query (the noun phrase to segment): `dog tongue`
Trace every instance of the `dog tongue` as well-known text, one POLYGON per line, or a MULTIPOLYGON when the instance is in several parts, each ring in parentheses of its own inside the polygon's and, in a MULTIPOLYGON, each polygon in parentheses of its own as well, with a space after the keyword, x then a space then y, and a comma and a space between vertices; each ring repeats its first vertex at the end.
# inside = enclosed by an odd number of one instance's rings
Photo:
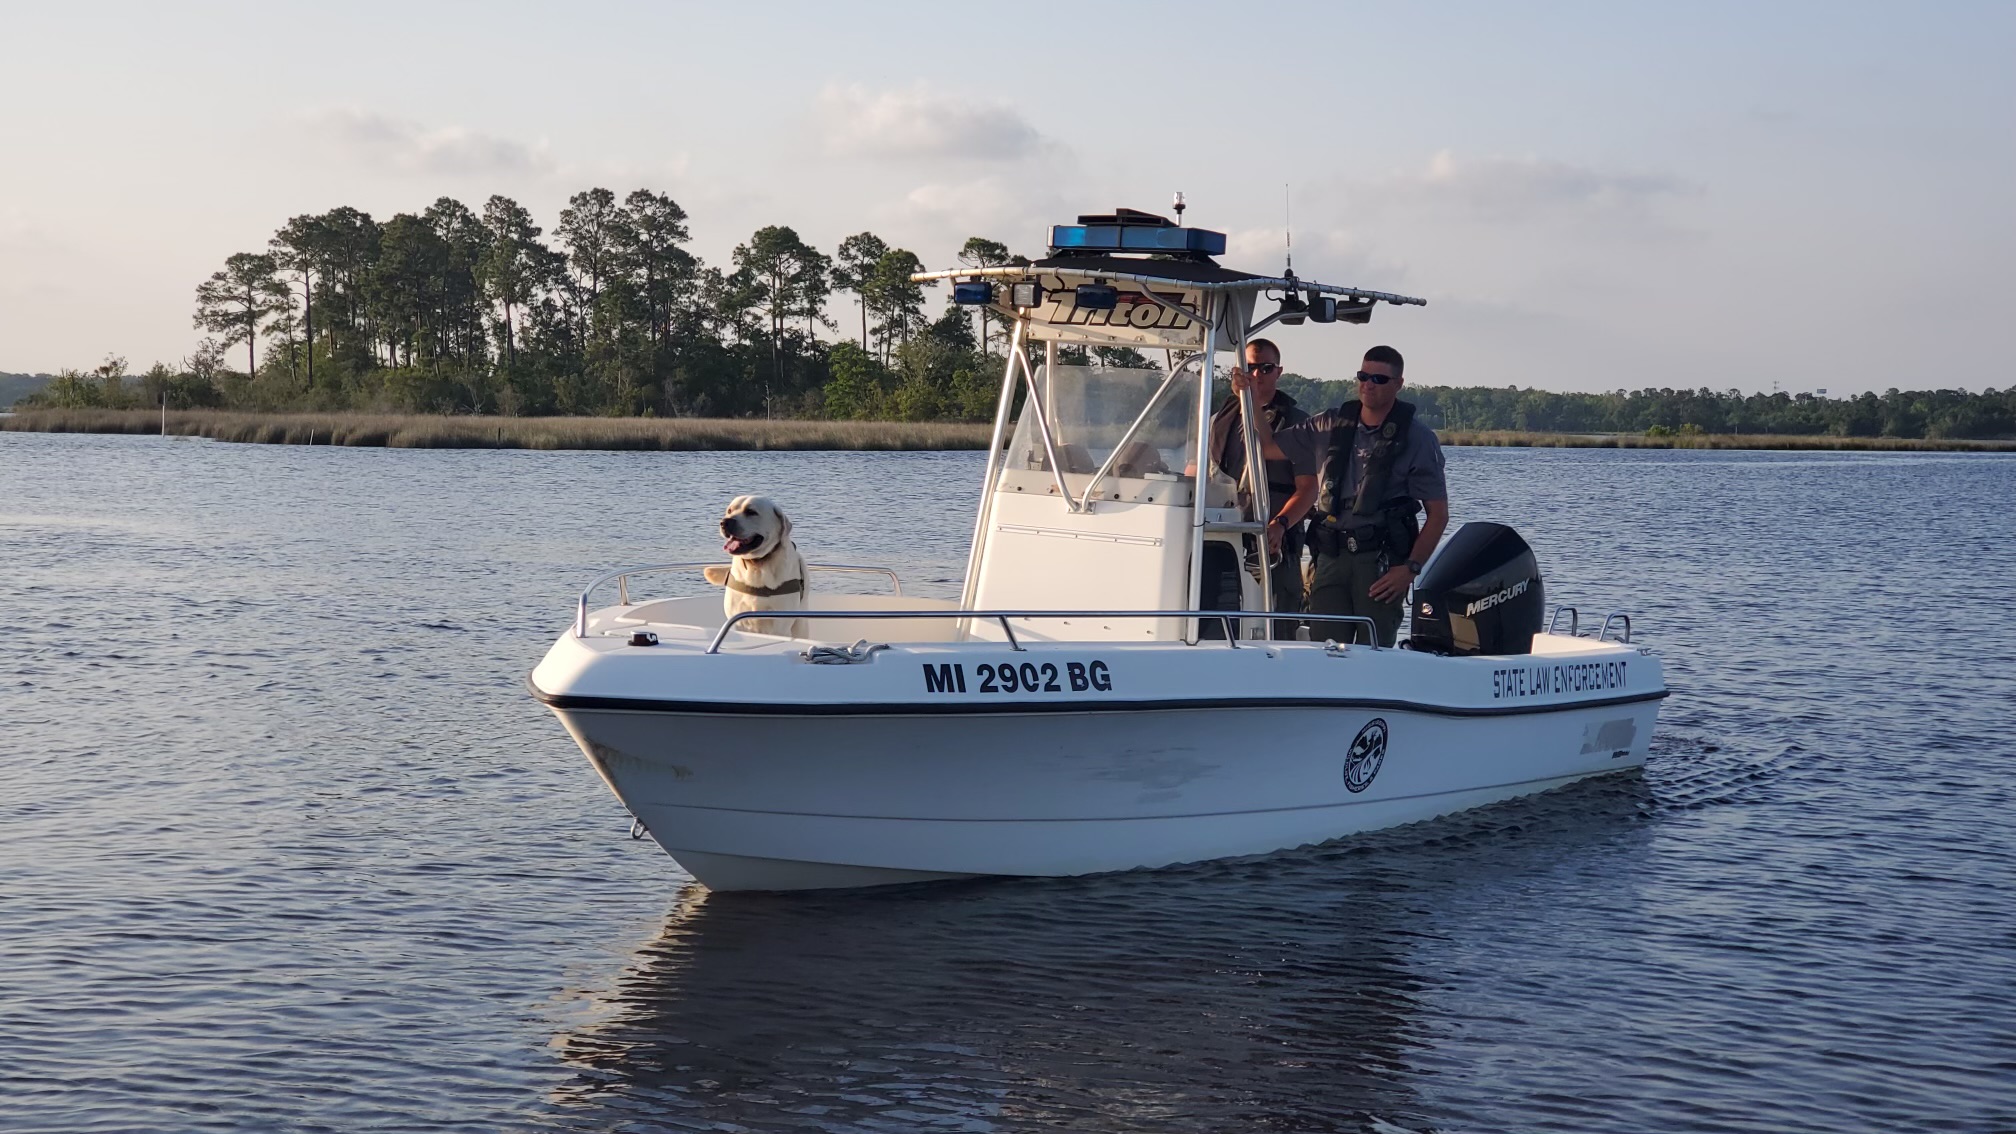
POLYGON ((732 555, 738 553, 744 545, 744 541, 738 537, 731 537, 724 544, 724 550, 732 555))

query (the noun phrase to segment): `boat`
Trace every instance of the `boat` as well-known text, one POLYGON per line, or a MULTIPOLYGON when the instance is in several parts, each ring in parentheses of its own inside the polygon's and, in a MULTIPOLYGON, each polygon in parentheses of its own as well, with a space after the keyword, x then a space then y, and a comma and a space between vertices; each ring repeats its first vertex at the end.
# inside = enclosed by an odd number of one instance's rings
POLYGON ((1250 502, 1206 460, 1216 370, 1272 324, 1364 326, 1378 307, 1422 307, 1422 298, 1223 268, 1224 234, 1183 224, 1129 209, 1051 228, 1049 256, 1028 264, 922 273, 915 280, 950 283, 956 303, 986 308, 1009 326, 1006 359, 963 587, 957 599, 907 595, 891 567, 811 563, 802 639, 753 631, 749 612, 725 617, 718 588, 654 598, 646 592, 711 565, 679 562, 608 571, 578 595, 574 620, 529 675, 531 693, 550 708, 635 823, 697 881, 716 891, 840 888, 992 876, 1067 876, 1260 855, 1420 821, 1643 766, 1666 688, 1657 652, 1633 643, 1626 613, 1589 621, 1565 604, 1548 611, 1535 553, 1510 526, 1466 523, 1439 547, 1410 595, 1411 632, 1398 648, 1380 648, 1367 620, 1312 619, 1287 642, 1270 637, 1270 564, 1249 552, 1268 512, 1264 474, 1249 468, 1250 502), (1242 563, 1239 610, 1207 608, 1199 589, 1207 561, 1242 563), (877 593, 840 593, 839 580, 869 581, 877 593))

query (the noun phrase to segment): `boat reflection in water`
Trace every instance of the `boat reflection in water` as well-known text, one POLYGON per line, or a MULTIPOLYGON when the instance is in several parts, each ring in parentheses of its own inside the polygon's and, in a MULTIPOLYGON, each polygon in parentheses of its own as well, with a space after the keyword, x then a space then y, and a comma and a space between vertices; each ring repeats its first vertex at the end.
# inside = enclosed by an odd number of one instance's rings
POLYGON ((1045 1126, 1083 1130, 1433 1129, 1453 1116, 1426 1104, 1413 1089, 1444 1008, 1449 953, 1473 962, 1484 954, 1461 937, 1537 899, 1608 860, 1641 853, 1650 798, 1639 775, 1600 780, 1455 820, 1298 852, 1163 871, 1062 880, 1009 880, 783 897, 685 890, 661 935, 643 947, 603 1003, 600 1022, 557 1035, 555 1045, 577 1076, 554 1093, 552 1121, 567 1129, 1016 1130, 1045 1126))

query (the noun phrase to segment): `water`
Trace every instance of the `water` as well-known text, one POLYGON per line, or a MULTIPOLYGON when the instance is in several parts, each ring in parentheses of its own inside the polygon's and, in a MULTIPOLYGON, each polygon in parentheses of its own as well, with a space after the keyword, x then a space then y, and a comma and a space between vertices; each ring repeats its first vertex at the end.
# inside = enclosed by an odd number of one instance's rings
POLYGON ((1540 549, 1551 598, 1635 613, 1640 639, 1663 650, 1673 688, 1646 773, 1321 849, 1160 873, 779 898, 691 889, 653 844, 626 839, 627 818, 521 680, 569 617, 573 590, 606 565, 718 556, 710 518, 730 495, 760 489, 784 500, 815 559, 904 563, 913 591, 953 594, 968 537, 979 455, 408 452, 0 434, 0 1130, 1023 1131, 2016 1130, 2016 883, 2012 498, 2016 458, 1453 449, 1456 517, 1510 519, 1540 549))

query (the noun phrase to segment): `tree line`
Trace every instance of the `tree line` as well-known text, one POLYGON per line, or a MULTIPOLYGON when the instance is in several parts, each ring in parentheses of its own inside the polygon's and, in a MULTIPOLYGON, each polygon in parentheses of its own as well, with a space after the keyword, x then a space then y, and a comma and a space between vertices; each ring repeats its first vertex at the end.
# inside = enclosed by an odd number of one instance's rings
MULTIPOLYGON (((759 228, 720 265, 707 265, 689 251, 688 215, 671 197, 640 188, 623 197, 596 187, 573 195, 549 235, 518 201, 494 195, 477 211, 450 197, 382 221, 350 206, 293 217, 258 251, 236 253, 195 289, 194 326, 208 335, 190 358, 134 376, 117 357, 90 371, 65 370, 20 405, 197 408, 454 413, 985 420, 994 412, 1006 329, 989 314, 949 305, 931 314, 917 256, 866 231, 843 239, 829 254, 780 224, 759 228), (827 314, 835 297, 850 301, 859 318, 844 325, 827 314)), ((1848 398, 1667 389, 1584 394, 1521 389, 1409 387, 1427 422, 1441 429, 1629 433, 1684 432, 1964 438, 2016 436, 2016 391, 1891 391, 1848 398)), ((976 236, 964 242, 958 262, 975 268, 1028 262, 999 241, 976 236)), ((1352 393, 1345 385, 1288 375, 1282 386, 1312 408, 1334 406, 1352 393)), ((1117 365, 1148 365, 1130 349, 1091 352, 1117 365)))
MULTIPOLYGON (((1555 393, 1535 389, 1410 387, 1405 395, 1431 427, 1447 430, 1506 430, 1528 432, 1641 434, 1755 434, 1932 439, 1988 439, 2016 437, 2016 387, 1979 393, 1955 390, 1869 392, 1842 398, 1800 394, 1660 388, 1600 393, 1555 393)), ((1290 375, 1282 378, 1282 387, 1306 403, 1328 407, 1346 399, 1341 383, 1316 382, 1290 375)))
MULTIPOLYGON (((194 326, 209 336, 179 368, 159 364, 130 383, 118 358, 92 372, 62 371, 31 404, 107 406, 128 403, 243 409, 457 413, 969 419, 990 417, 999 365, 986 354, 999 328, 959 307, 927 314, 926 287, 908 279, 923 266, 916 255, 866 231, 846 238, 829 254, 779 224, 758 229, 721 265, 707 265, 689 251, 688 213, 672 198, 645 189, 624 196, 597 187, 572 195, 550 234, 514 199, 492 195, 479 212, 450 197, 382 221, 350 206, 291 218, 263 249, 234 254, 195 290, 194 326), (860 325, 844 329, 826 312, 835 296, 852 299, 860 325)), ((967 241, 959 260, 971 267, 1021 262, 1001 242, 977 236, 967 241)))

